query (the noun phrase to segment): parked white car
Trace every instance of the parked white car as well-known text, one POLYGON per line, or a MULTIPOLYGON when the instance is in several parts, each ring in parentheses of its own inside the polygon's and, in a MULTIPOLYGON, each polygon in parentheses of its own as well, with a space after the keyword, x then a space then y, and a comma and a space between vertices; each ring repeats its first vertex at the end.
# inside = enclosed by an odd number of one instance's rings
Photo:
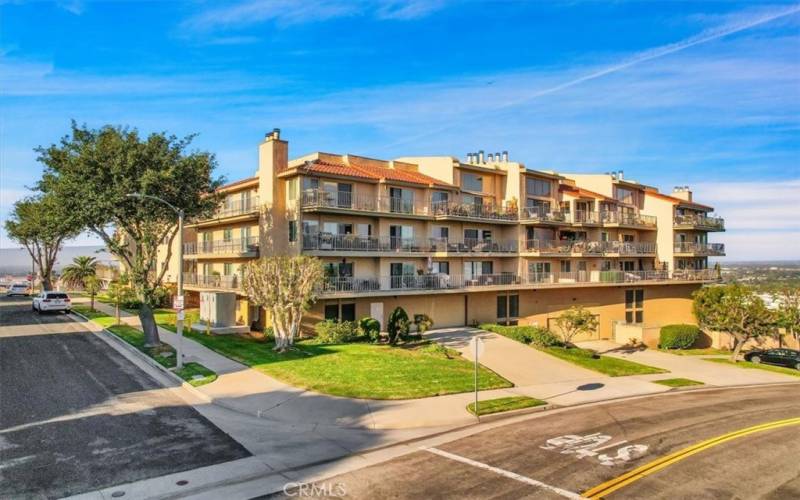
POLYGON ((8 289, 5 296, 12 296, 17 295, 30 296, 30 288, 28 284, 22 283, 13 283, 8 289))
POLYGON ((67 313, 71 312, 71 301, 67 294, 62 292, 47 291, 41 293, 34 297, 32 305, 32 309, 40 314, 44 312, 53 311, 63 311, 67 313))

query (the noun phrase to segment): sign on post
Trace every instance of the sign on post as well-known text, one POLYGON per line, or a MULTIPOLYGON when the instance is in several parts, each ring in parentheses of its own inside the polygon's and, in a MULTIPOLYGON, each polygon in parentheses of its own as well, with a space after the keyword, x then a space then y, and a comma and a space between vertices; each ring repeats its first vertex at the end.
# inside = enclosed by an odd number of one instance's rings
POLYGON ((179 309, 177 312, 177 320, 183 321, 184 319, 185 321, 185 312, 183 309, 179 309))
POLYGON ((478 381, 479 365, 479 357, 483 355, 484 349, 484 341, 476 335, 470 341, 469 345, 470 351, 474 357, 474 381, 475 397, 474 406, 476 418, 480 421, 478 402, 478 393, 479 385, 478 381))
MULTIPOLYGON (((174 297, 173 302, 173 309, 177 310, 178 311, 182 311, 184 308, 184 296, 180 295, 178 295, 174 297)), ((179 318, 182 319, 184 318, 179 318)))

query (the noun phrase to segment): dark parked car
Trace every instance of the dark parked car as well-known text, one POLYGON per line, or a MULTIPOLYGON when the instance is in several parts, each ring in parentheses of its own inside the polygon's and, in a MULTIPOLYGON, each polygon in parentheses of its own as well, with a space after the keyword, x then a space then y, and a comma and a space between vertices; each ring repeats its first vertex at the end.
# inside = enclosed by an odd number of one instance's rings
POLYGON ((755 363, 766 363, 784 366, 800 370, 800 351, 791 349, 781 348, 773 349, 753 351, 749 352, 744 356, 745 360, 755 363))

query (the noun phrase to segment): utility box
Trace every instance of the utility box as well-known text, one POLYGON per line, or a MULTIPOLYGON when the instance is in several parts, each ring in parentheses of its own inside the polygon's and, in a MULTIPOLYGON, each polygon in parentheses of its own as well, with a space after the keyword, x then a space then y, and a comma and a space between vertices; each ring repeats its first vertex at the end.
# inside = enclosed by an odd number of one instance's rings
POLYGON ((227 328, 236 326, 236 294, 232 292, 200 292, 200 320, 203 325, 210 323, 211 327, 216 329, 223 328, 227 328))

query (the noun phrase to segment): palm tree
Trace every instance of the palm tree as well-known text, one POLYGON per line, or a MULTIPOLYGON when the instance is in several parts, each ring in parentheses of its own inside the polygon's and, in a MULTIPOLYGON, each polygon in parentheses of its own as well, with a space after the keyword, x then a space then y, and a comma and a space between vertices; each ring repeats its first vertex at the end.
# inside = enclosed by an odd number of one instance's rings
POLYGON ((69 288, 84 287, 85 279, 90 276, 96 276, 96 269, 97 263, 96 258, 88 256, 78 256, 73 259, 73 263, 65 267, 62 272, 61 279, 64 284, 69 288))

